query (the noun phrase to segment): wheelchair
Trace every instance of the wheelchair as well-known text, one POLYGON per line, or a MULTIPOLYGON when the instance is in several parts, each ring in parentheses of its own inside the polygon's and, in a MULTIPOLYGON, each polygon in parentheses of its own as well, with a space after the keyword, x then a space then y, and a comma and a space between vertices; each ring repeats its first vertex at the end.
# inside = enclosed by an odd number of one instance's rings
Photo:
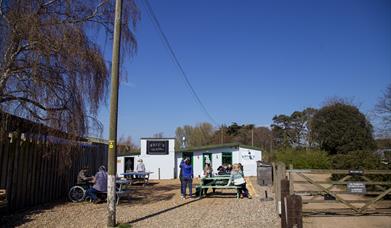
POLYGON ((87 189, 92 185, 88 183, 81 183, 76 185, 72 187, 71 187, 68 193, 68 197, 70 201, 75 202, 80 202, 86 199, 86 193, 87 189))
MULTIPOLYGON (((87 182, 85 183, 80 183, 70 188, 68 195, 69 200, 73 202, 82 202, 82 201, 86 200, 86 194, 87 190, 92 186, 92 184, 87 182)), ((107 197, 107 193, 105 192, 98 192, 96 196, 102 200, 106 200, 107 197)), ((116 192, 117 205, 119 200, 121 191, 119 190, 121 190, 117 184, 116 188, 117 194, 116 192)))

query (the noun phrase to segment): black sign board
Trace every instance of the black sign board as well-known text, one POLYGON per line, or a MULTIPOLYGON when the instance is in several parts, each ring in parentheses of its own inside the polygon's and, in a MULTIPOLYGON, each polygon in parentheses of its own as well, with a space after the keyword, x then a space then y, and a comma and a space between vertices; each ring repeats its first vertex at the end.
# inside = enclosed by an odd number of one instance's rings
POLYGON ((163 141, 158 141, 154 140, 152 141, 148 140, 147 143, 147 154, 152 154, 150 155, 159 154, 168 154, 169 152, 168 150, 169 144, 167 140, 163 141))
POLYGON ((348 182, 347 185, 347 190, 349 193, 364 194, 366 193, 366 187, 364 183, 362 182, 348 182))

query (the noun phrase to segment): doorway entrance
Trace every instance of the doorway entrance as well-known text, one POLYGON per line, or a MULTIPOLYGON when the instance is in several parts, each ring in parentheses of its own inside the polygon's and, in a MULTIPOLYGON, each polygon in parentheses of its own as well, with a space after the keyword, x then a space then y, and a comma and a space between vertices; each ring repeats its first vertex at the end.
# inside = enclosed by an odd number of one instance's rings
POLYGON ((124 166, 125 164, 124 171, 126 172, 135 170, 134 169, 134 157, 125 157, 125 162, 124 166))

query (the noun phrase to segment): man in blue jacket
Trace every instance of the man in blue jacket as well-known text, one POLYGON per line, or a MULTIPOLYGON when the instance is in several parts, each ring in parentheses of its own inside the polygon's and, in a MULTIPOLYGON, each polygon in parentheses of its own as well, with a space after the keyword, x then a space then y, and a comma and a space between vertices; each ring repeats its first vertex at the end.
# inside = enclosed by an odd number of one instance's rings
POLYGON ((189 158, 186 158, 181 170, 182 170, 182 177, 181 190, 182 198, 185 199, 186 195, 186 187, 189 186, 189 197, 192 197, 192 186, 193 172, 193 168, 191 164, 191 162, 189 158))

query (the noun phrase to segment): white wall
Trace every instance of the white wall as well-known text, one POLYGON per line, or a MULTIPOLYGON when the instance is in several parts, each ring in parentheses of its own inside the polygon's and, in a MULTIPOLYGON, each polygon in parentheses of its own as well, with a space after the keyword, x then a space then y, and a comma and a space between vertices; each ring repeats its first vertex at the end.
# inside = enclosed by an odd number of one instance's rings
MULTIPOLYGON (((174 179, 175 157, 175 139, 169 139, 141 139, 141 152, 140 157, 145 165, 146 171, 154 172, 150 175, 150 179, 159 179, 159 168, 160 170, 160 179, 174 179), (147 140, 165 140, 169 141, 169 153, 166 155, 153 155, 147 154, 147 140)), ((137 161, 135 157, 135 165, 136 167, 137 161)))
POLYGON ((124 177, 121 175, 118 174, 124 173, 124 165, 125 161, 124 156, 119 156, 121 157, 117 157, 117 175, 120 177, 124 177))
MULTIPOLYGON (((262 152, 258 150, 242 148, 236 149, 228 147, 226 148, 222 148, 212 149, 200 151, 193 151, 193 170, 195 178, 203 175, 202 158, 202 153, 212 153, 212 163, 213 173, 217 173, 217 168, 222 165, 222 152, 232 152, 232 163, 242 163, 244 170, 244 176, 257 176, 257 165, 256 161, 261 160, 262 156, 262 152), (250 151, 250 155, 248 154, 250 151)), ((182 159, 182 153, 177 153, 176 158, 176 169, 179 170, 179 166, 182 159)), ((179 171, 176 172, 179 174, 179 171)))
MULTIPOLYGON (((198 177, 203 175, 203 168, 204 170, 202 157, 203 153, 212 153, 212 164, 213 173, 217 173, 217 168, 222 165, 222 153, 225 152, 232 152, 232 162, 235 163, 239 162, 238 159, 239 158, 239 154, 238 149, 230 148, 231 147, 227 147, 225 148, 221 148, 211 149, 199 151, 193 151, 193 172, 195 177, 198 177)), ((178 171, 180 163, 182 159, 182 153, 178 153, 176 157, 176 167, 178 171)), ((179 170, 178 172, 179 175, 179 170)))
POLYGON ((245 176, 256 176, 257 174, 257 161, 261 161, 262 159, 262 152, 258 150, 244 148, 240 147, 239 150, 240 154, 239 161, 243 166, 243 171, 245 176))

